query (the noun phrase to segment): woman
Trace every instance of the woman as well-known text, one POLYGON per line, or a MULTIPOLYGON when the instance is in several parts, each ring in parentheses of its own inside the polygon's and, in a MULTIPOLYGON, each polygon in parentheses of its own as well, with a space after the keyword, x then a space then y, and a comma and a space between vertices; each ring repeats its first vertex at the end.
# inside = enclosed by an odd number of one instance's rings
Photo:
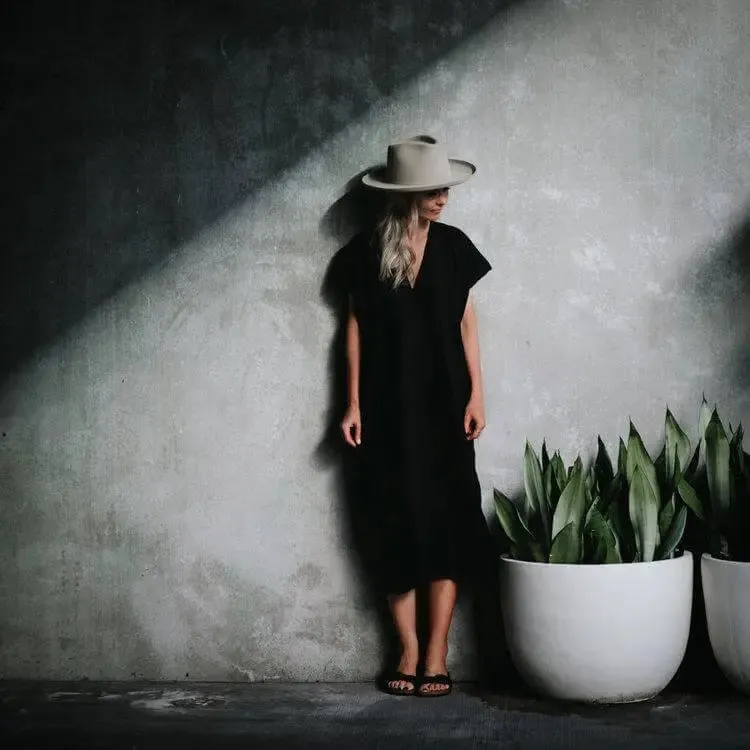
POLYGON ((362 181, 371 188, 388 191, 388 206, 373 235, 360 234, 348 245, 346 258, 350 308, 347 325, 348 407, 340 425, 345 441, 357 449, 365 477, 368 526, 376 553, 378 583, 387 596, 401 646, 401 660, 385 679, 384 689, 394 695, 447 696, 453 685, 447 669, 448 636, 460 582, 485 563, 489 540, 474 462, 474 442, 486 427, 476 317, 469 292, 474 283, 490 270, 490 265, 460 229, 436 222, 448 200, 449 189, 473 176, 475 166, 449 157, 441 144, 426 135, 388 146, 388 166, 366 174, 362 181), (420 653, 417 631, 416 591, 424 589, 428 597, 429 628, 421 680, 416 677, 420 653))

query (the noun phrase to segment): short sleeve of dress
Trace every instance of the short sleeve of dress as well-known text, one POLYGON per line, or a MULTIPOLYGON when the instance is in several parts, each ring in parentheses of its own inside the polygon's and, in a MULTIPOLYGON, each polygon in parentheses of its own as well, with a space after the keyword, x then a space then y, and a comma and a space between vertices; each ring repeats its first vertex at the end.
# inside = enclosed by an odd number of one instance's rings
POLYGON ((455 247, 457 275, 462 291, 468 291, 491 270, 492 266, 469 238, 468 236, 459 230, 455 247))

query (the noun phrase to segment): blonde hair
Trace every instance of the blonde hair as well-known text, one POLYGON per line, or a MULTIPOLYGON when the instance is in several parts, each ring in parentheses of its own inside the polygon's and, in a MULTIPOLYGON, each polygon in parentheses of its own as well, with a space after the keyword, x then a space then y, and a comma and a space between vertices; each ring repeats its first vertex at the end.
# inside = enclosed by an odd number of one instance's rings
POLYGON ((410 273, 416 257, 407 241, 409 231, 417 226, 418 216, 416 195, 408 193, 402 194, 395 193, 390 196, 384 212, 375 229, 375 237, 381 253, 379 275, 381 280, 391 282, 394 289, 406 281, 410 281, 410 273))

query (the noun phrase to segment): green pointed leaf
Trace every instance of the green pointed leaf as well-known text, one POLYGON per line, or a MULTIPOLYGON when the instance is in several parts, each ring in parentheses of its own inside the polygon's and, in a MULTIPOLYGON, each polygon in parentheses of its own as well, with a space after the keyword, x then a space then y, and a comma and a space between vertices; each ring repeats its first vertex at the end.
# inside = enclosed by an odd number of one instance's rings
POLYGON ((585 499, 583 520, 581 525, 581 529, 585 528, 591 514, 597 507, 600 496, 596 491, 596 486, 591 487, 587 481, 584 481, 584 493, 585 499))
POLYGON ((627 476, 627 449, 625 444, 622 438, 619 439, 618 456, 618 473, 623 476, 627 476))
POLYGON ((597 480, 601 492, 605 492, 610 485, 614 476, 614 470, 607 450, 600 436, 598 436, 598 447, 597 454, 594 465, 597 480))
POLYGON ((731 492, 733 533, 730 541, 733 548, 733 557, 738 556, 740 547, 750 543, 750 496, 747 480, 747 468, 745 462, 745 454, 742 446, 744 434, 743 425, 739 424, 730 441, 730 465, 732 485, 731 492))
POLYGON ((543 472, 543 480, 545 491, 545 497, 547 500, 548 509, 552 507, 552 500, 553 492, 556 486, 553 468, 549 462, 543 472))
POLYGON ((627 479, 632 486, 632 480, 635 468, 639 466, 645 478, 649 483, 656 499, 657 507, 660 503, 660 494, 655 467, 648 453, 645 448, 640 435, 631 421, 627 450, 627 479))
MULTIPOLYGON (((665 429, 666 442, 665 446, 666 456, 666 466, 668 470, 673 471, 676 464, 681 473, 687 466, 691 456, 691 444, 688 437, 677 422, 669 409, 666 410, 665 429)), ((671 478, 673 482, 675 474, 671 478)))
POLYGON ((700 408, 698 424, 698 436, 700 441, 699 466, 705 465, 706 453, 706 443, 705 445, 706 430, 711 418, 711 411, 706 400, 704 394, 700 408))
POLYGON ((597 489, 596 478, 593 467, 593 465, 589 471, 584 474, 584 493, 585 497, 584 514, 584 520, 582 523, 581 528, 583 528, 586 518, 600 496, 597 489))
POLYGON ((622 549, 622 543, 612 523, 608 518, 604 519, 611 536, 608 537, 607 550, 607 554, 604 562, 608 564, 623 562, 622 549))
POLYGON ((559 499, 552 521, 552 534, 553 540, 567 524, 574 523, 577 529, 582 528, 586 509, 585 481, 581 462, 578 459, 571 469, 571 476, 559 499))
POLYGON ((683 475, 679 463, 679 457, 675 455, 674 463, 670 474, 670 478, 665 490, 661 496, 666 497, 673 495, 678 481, 683 475))
POLYGON ((640 464, 636 464, 633 471, 629 494, 629 514, 635 537, 638 559, 643 562, 648 562, 652 561, 659 542, 658 520, 659 504, 652 486, 640 464))
POLYGON ((702 504, 697 494, 694 489, 684 477, 680 477, 677 483, 676 490, 682 502, 702 521, 706 521, 706 516, 702 504))
POLYGON ((611 504, 619 502, 627 492, 627 483, 625 477, 617 472, 603 492, 601 499, 598 504, 598 508, 602 514, 606 516, 611 504))
POLYGON ((625 483, 624 496, 612 501, 605 515, 607 521, 619 542, 620 559, 624 562, 634 562, 637 558, 637 552, 634 532, 629 515, 629 501, 628 497, 629 489, 625 483))
POLYGON ((587 511, 600 500, 601 495, 598 489, 598 486, 594 472, 592 468, 588 475, 589 479, 586 483, 586 491, 587 495, 586 500, 586 509, 587 511))
POLYGON ((588 490, 592 491, 596 485, 596 476, 594 467, 592 466, 589 471, 585 473, 585 483, 588 490))
POLYGON ((734 470, 739 474, 744 474, 745 469, 744 464, 744 455, 743 446, 744 430, 742 424, 739 424, 736 430, 733 434, 730 443, 730 455, 734 470))
MULTIPOLYGON (((556 480, 559 493, 562 493, 566 486, 568 481, 566 470, 562 459, 559 452, 555 452, 551 460, 551 462, 556 480)), ((553 503, 553 508, 556 506, 553 503)))
POLYGON ((662 506, 658 516, 658 525, 660 537, 664 538, 670 527, 676 512, 676 501, 674 495, 662 506))
POLYGON ((580 562, 587 564, 603 564, 606 560, 608 548, 605 538, 599 536, 590 529, 584 532, 583 543, 583 552, 580 562))
POLYGON ((655 559, 659 560, 671 558, 676 548, 681 542, 685 532, 687 517, 687 507, 682 504, 674 515, 671 523, 667 531, 664 535, 656 555, 655 559))
POLYGON ((513 559, 534 562, 547 562, 547 555, 540 544, 536 541, 530 539, 526 542, 521 544, 510 544, 510 554, 513 559))
POLYGON ((687 467, 683 470, 683 476, 689 480, 687 481, 693 481, 697 473, 699 466, 701 452, 705 441, 701 439, 696 446, 687 467))
POLYGON ((617 540, 606 520, 597 509, 593 508, 589 514, 584 532, 584 549, 583 562, 595 564, 604 563, 617 551, 617 540))
POLYGON ((678 476, 677 467, 678 458, 675 455, 671 470, 667 465, 667 461, 666 446, 664 446, 655 464, 657 478, 658 488, 657 498, 659 499, 660 507, 671 498, 675 490, 675 481, 678 476))
POLYGON ((717 411, 714 409, 706 429, 706 466, 713 517, 719 528, 724 528, 729 516, 731 503, 730 445, 717 411))
POLYGON ((505 495, 500 491, 494 488, 494 503, 497 516, 503 531, 505 535, 512 545, 523 546, 527 544, 533 537, 524 522, 515 504, 505 495))
POLYGON ((562 491, 558 483, 558 476, 555 471, 554 465, 554 461, 551 461, 547 468, 544 479, 545 483, 545 488, 548 504, 550 519, 552 517, 562 491))
POLYGON ((550 460, 546 443, 546 440, 543 440, 541 452, 541 463, 542 475, 546 472, 548 465, 549 467, 550 460))
POLYGON ((666 448, 663 447, 654 463, 658 484, 662 494, 667 491, 670 483, 671 473, 667 468, 666 457, 666 448))
POLYGON ((574 564, 579 562, 581 551, 581 539, 579 531, 575 524, 571 522, 564 527, 554 538, 551 547, 549 558, 549 563, 564 564, 574 564))
POLYGON ((538 517, 541 522, 541 530, 543 534, 542 541, 551 539, 550 520, 541 467, 535 452, 527 440, 524 455, 524 482, 528 512, 526 520, 528 528, 537 528, 533 525, 538 517))

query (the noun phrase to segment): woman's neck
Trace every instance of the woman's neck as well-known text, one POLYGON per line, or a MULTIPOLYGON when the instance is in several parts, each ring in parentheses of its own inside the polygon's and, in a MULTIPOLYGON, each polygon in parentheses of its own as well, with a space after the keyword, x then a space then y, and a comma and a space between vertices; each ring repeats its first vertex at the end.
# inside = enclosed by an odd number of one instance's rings
POLYGON ((431 220, 424 218, 419 217, 411 233, 415 236, 420 236, 425 234, 429 231, 430 221, 431 220))

